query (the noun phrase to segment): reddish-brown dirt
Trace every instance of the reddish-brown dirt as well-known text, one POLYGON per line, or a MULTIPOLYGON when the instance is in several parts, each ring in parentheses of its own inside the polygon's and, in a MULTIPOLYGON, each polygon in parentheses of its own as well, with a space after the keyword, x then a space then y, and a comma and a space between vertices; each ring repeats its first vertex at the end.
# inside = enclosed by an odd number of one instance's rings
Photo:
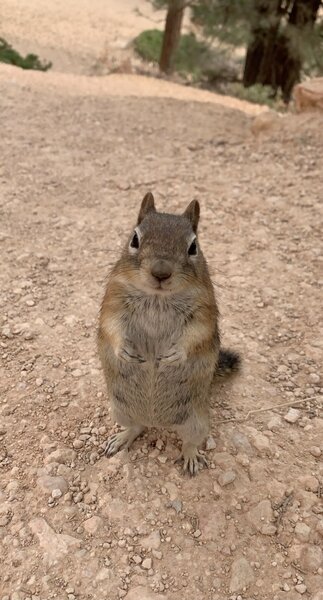
MULTIPOLYGON (((154 79, 139 83, 125 76, 102 80, 54 71, 44 74, 26 73, 4 65, 0 69, 1 138, 0 193, 1 376, 0 385, 0 600, 267 600, 322 600, 322 555, 323 515, 322 494, 323 422, 320 407, 322 348, 321 310, 322 298, 322 126, 319 116, 285 116, 255 136, 251 133, 253 107, 241 105, 239 110, 189 95, 175 100, 177 85, 153 94, 154 79), (134 223, 141 198, 148 189, 154 191, 158 208, 179 213, 192 198, 199 198, 202 208, 200 239, 210 266, 220 308, 224 344, 242 352, 243 370, 230 381, 219 381, 212 400, 212 433, 206 453, 210 467, 193 479, 184 478, 175 463, 180 443, 170 432, 151 430, 130 449, 108 460, 102 456, 107 436, 114 426, 96 349, 97 317, 107 274, 134 223)), ((11 17, 21 29, 21 1, 11 17)))

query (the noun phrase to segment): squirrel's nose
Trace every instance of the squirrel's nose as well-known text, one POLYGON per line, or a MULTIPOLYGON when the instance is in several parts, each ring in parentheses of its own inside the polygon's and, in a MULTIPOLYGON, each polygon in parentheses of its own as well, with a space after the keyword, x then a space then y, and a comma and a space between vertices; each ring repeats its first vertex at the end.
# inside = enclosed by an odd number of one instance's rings
POLYGON ((166 260, 162 259, 155 260, 151 268, 151 273, 154 277, 160 281, 162 281, 170 278, 172 274, 173 271, 171 263, 166 260))

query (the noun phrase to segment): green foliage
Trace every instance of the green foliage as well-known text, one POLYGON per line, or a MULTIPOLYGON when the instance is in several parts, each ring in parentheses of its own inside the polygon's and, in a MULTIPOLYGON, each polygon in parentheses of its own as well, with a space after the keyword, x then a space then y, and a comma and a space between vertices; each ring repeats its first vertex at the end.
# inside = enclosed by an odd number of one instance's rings
POLYGON ((302 55, 304 73, 309 76, 319 76, 323 74, 323 22, 318 20, 313 29, 305 30, 299 43, 302 55))
POLYGON ((144 31, 140 34, 134 39, 134 47, 139 56, 145 60, 149 62, 153 62, 158 63, 161 51, 163 38, 163 32, 155 29, 144 31))
POLYGON ((254 16, 254 4, 252 0, 201 0, 195 2, 192 6, 192 21, 201 26, 206 37, 212 37, 235 46, 245 45, 248 41, 250 30, 250 23, 254 16))
MULTIPOLYGON (((198 41, 193 34, 186 34, 181 36, 179 45, 175 55, 174 64, 176 71, 183 74, 190 73, 196 76, 201 74, 203 67, 211 58, 211 52, 206 43, 198 41)), ((151 62, 158 63, 161 53, 163 37, 163 32, 155 29, 142 32, 134 41, 134 46, 137 53, 145 60, 151 62)))
POLYGON ((11 45, 2 38, 0 38, 0 62, 1 62, 17 66, 23 69, 31 69, 35 70, 46 71, 52 66, 52 62, 45 63, 41 62, 38 56, 33 54, 29 54, 24 57, 14 50, 11 45))
POLYGON ((265 104, 272 108, 276 104, 277 100, 274 100, 272 96, 273 92, 272 88, 269 86, 264 86, 261 84, 256 84, 247 88, 244 87, 242 83, 235 82, 233 83, 226 84, 222 91, 227 95, 233 96, 238 98, 252 103, 261 104, 265 104))
POLYGON ((165 8, 167 8, 169 4, 169 1, 167 0, 151 0, 152 3, 154 8, 157 10, 165 8))

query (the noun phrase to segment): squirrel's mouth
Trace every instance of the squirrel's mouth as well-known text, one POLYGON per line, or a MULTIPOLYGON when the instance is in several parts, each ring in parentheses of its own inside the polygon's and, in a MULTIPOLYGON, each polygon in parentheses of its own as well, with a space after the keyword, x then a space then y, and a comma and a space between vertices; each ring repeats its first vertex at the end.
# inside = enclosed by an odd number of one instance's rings
POLYGON ((150 289, 154 292, 157 293, 165 294, 171 292, 172 287, 171 282, 171 277, 166 280, 158 280, 154 277, 150 277, 149 284, 150 289))
POLYGON ((154 290, 158 291, 159 292, 168 292, 170 291, 170 287, 169 283, 158 282, 156 285, 152 286, 154 290))

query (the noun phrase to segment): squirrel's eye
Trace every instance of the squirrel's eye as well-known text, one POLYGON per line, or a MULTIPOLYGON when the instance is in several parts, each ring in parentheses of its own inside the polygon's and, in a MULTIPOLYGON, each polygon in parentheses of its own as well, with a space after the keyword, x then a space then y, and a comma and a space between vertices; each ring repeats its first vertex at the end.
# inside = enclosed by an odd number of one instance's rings
POLYGON ((139 249, 139 238, 137 233, 135 231, 132 238, 132 239, 130 243, 130 247, 135 249, 139 249))
POLYGON ((196 239, 194 239, 190 245, 188 249, 188 254, 191 256, 196 256, 197 254, 197 246, 196 239))

